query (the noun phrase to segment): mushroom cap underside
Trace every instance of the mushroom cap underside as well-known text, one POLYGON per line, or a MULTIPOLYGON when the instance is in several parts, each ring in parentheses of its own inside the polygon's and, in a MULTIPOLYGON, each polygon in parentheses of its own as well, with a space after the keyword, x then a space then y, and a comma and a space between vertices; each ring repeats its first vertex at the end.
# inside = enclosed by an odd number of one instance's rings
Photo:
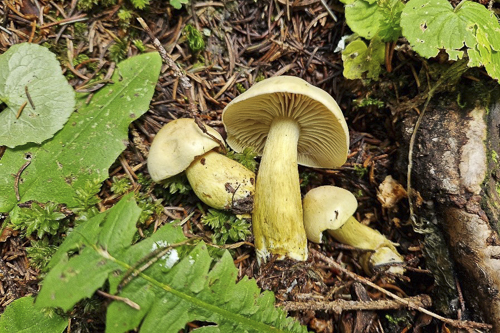
MULTIPOLYGON (((219 146, 219 143, 200 129, 193 119, 189 118, 182 118, 167 123, 156 135, 151 145, 148 158, 148 170, 152 179, 156 182, 172 177, 186 170, 196 157, 200 156, 219 146)), ((222 142, 224 142, 220 134, 215 130, 205 125, 206 131, 222 142)))
POLYGON ((222 117, 227 134, 227 144, 238 153, 250 146, 257 154, 262 154, 271 123, 275 117, 294 118, 300 126, 300 135, 298 143, 298 163, 305 166, 324 168, 335 168, 344 164, 346 160, 349 144, 348 128, 341 110, 333 98, 325 91, 312 85, 297 77, 287 76, 278 76, 261 81, 236 98, 225 107, 222 117))
POLYGON ((304 196, 303 201, 304 225, 307 237, 311 241, 317 243, 321 243, 321 236, 323 231, 328 230, 334 230, 339 228, 353 215, 357 208, 358 204, 354 195, 349 191, 339 187, 333 186, 321 186, 311 190, 304 196))

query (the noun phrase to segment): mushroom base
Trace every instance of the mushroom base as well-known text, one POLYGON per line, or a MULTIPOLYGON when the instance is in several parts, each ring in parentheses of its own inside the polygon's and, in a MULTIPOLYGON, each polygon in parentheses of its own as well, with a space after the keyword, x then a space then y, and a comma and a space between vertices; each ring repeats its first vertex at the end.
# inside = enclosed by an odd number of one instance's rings
MULTIPOLYGON (((329 234, 341 243, 365 250, 371 250, 375 251, 362 257, 362 264, 365 271, 370 274, 379 267, 399 263, 403 263, 404 261, 392 242, 379 232, 369 227, 358 222, 354 217, 350 217, 343 226, 335 230, 328 230, 329 234)), ((399 266, 392 266, 388 271, 395 274, 404 274, 404 269, 399 266)))

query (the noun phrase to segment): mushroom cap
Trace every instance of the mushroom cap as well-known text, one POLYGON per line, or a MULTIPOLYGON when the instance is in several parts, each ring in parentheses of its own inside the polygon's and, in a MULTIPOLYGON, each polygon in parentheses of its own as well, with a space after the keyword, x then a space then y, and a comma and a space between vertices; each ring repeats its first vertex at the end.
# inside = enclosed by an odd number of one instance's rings
POLYGON ((317 243, 321 243, 321 236, 323 231, 328 230, 334 230, 339 228, 353 215, 357 208, 358 204, 354 195, 349 191, 339 187, 333 186, 322 186, 310 190, 303 199, 304 225, 307 237, 311 241, 317 243))
MULTIPOLYGON (((152 179, 156 182, 167 179, 180 173, 187 169, 192 162, 198 157, 215 148, 219 147, 219 143, 201 130, 192 118, 182 118, 170 122, 163 126, 161 130, 157 133, 151 145, 148 158, 148 170, 152 179)), ((206 127, 207 132, 223 142, 221 135, 215 130, 207 126, 206 127)))
POLYGON ((349 144, 348 128, 341 110, 335 101, 327 92, 308 83, 301 78, 289 76, 278 76, 266 79, 256 84, 232 101, 225 107, 222 117, 227 134, 227 143, 234 150, 241 153, 246 147, 250 147, 258 154, 262 155, 271 123, 275 117, 287 117, 295 119, 300 127, 300 136, 297 149, 298 153, 298 163, 305 166, 321 168, 335 168, 344 164, 346 160, 349 144))

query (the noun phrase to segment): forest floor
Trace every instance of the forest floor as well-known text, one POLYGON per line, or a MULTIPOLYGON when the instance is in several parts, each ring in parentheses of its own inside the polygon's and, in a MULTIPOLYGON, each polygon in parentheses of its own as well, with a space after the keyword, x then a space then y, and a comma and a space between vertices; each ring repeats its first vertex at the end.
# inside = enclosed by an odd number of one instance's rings
MULTIPOLYGON (((173 119, 198 117, 225 136, 221 116, 225 105, 262 78, 280 75, 297 76, 326 91, 334 97, 344 113, 350 132, 350 148, 347 163, 339 169, 329 170, 300 167, 302 194, 320 185, 337 185, 356 194, 359 204, 356 216, 358 220, 381 232, 396 244, 405 261, 406 275, 396 278, 383 271, 367 276, 359 261, 362 251, 338 243, 326 234, 324 244, 309 243, 309 260, 302 262, 273 260, 259 267, 250 238, 233 246, 234 261, 239 271, 239 278, 245 276, 256 279, 260 287, 274 292, 278 303, 313 332, 445 332, 450 325, 396 301, 386 290, 402 298, 416 297, 429 311, 433 311, 432 299, 437 287, 423 257, 419 234, 411 228, 406 198, 390 208, 384 208, 378 195, 380 185, 388 175, 403 181, 407 170, 401 168, 407 158, 401 151, 397 128, 405 113, 417 114, 417 109, 397 107, 419 95, 414 71, 422 66, 403 45, 392 60, 392 70, 379 82, 344 79, 341 52, 335 51, 342 37, 351 33, 343 20, 343 5, 329 0, 329 5, 338 18, 332 18, 321 0, 229 1, 193 1, 176 11, 165 1, 153 1, 143 10, 137 10, 127 1, 117 1, 107 6, 101 3, 84 10, 76 1, 7 1, 0 3, 0 54, 16 43, 28 42, 44 45, 57 55, 71 84, 77 91, 96 78, 103 78, 114 69, 114 63, 140 53, 155 51, 151 38, 135 20, 141 16, 172 58, 185 72, 192 86, 185 91, 171 70, 162 71, 149 111, 130 126, 129 146, 110 170, 110 177, 99 192, 101 212, 120 199, 111 189, 117 180, 126 178, 135 189, 139 188, 138 175, 148 176, 146 163, 149 146, 158 130, 173 119), (192 52, 189 45, 190 38, 185 28, 188 24, 202 32, 205 45, 199 52, 192 52), (333 302, 340 300, 364 301, 373 304, 372 310, 364 310, 362 301, 348 306, 333 302), (368 281, 380 288, 368 286, 368 281)), ((0 311, 17 298, 30 294, 36 295, 39 289, 40 270, 33 266, 26 253, 33 239, 7 227, 0 239, 0 311)), ((144 229, 191 216, 184 228, 187 235, 197 235, 210 242, 212 230, 199 221, 207 208, 189 194, 163 197, 164 213, 152 215, 144 229)), ((100 331, 103 325, 99 316, 77 320, 94 322, 93 331, 100 331)), ((450 319, 462 320, 459 309, 450 319)))

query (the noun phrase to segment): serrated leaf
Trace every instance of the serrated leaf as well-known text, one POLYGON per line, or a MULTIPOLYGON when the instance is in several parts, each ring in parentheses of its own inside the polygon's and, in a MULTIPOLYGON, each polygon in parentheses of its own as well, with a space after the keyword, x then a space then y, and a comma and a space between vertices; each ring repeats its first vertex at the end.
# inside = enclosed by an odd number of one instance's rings
POLYGON ((52 137, 65 124, 75 107, 75 93, 64 77, 55 55, 46 48, 35 44, 24 43, 11 46, 4 54, 0 55, 0 107, 3 101, 6 107, 0 114, 0 146, 5 145, 11 148, 29 143, 40 143, 52 137), (18 118, 18 113, 24 102, 26 104, 18 118), (34 110, 28 98, 28 94, 33 104, 34 110))
POLYGON ((385 60, 385 45, 379 38, 375 38, 370 41, 370 45, 368 47, 360 38, 350 43, 342 53, 342 59, 344 63, 344 68, 343 75, 349 79, 360 79, 364 78, 377 80, 379 77, 381 69, 381 64, 383 64, 385 60))
POLYGON ((121 200, 117 205, 106 213, 104 219, 96 217, 86 223, 94 223, 93 227, 82 230, 83 226, 75 229, 72 234, 80 235, 64 242, 52 260, 59 260, 47 275, 36 302, 37 307, 61 307, 66 311, 80 299, 89 296, 108 281, 110 292, 137 304, 140 308, 136 310, 123 302, 113 301, 108 309, 105 332, 125 332, 139 327, 142 333, 157 332, 160 326, 162 332, 177 332, 189 322, 197 320, 214 324, 202 330, 208 332, 306 332, 306 328, 287 316, 285 312, 275 307, 274 295, 269 292, 261 293, 254 280, 244 279, 236 283, 238 272, 228 251, 214 264, 205 244, 201 242, 194 247, 188 245, 169 247, 174 244, 185 244, 191 240, 186 240, 181 228, 170 225, 163 226, 151 237, 131 246, 130 234, 136 231, 135 222, 138 218, 137 209, 133 196, 129 195, 121 200), (135 277, 119 291, 119 285, 132 267, 139 267, 147 263, 146 269, 134 273, 135 277), (85 245, 77 254, 68 259, 66 252, 79 246, 85 245), (117 235, 113 240, 110 235, 117 235))
POLYGON ((38 309, 35 309, 33 297, 23 297, 16 300, 7 306, 4 312, 0 317, 0 332, 5 333, 9 333, 13 332, 20 333, 62 333, 66 328, 68 320, 54 313, 50 316, 42 312, 38 309))
POLYGON ((128 140, 128 125, 147 111, 158 77, 161 65, 161 59, 157 53, 148 53, 125 60, 118 65, 112 78, 114 83, 103 88, 93 96, 90 104, 85 105, 85 96, 79 97, 79 106, 62 129, 51 139, 38 146, 32 144, 13 149, 7 149, 0 162, 0 212, 10 212, 18 202, 15 195, 13 177, 25 163, 25 154, 32 154, 31 164, 23 171, 19 188, 21 202, 32 200, 40 202, 52 201, 65 204, 70 207, 76 207, 78 203, 75 197, 76 191, 83 189, 88 182, 101 182, 108 177, 108 169, 126 147, 128 140))
POLYGON ((411 0, 407 4, 402 14, 401 23, 403 34, 408 40, 415 51, 425 58, 435 57, 442 48, 447 53, 452 61, 462 58, 464 53, 463 48, 466 47, 469 58, 469 67, 484 65, 489 74, 497 80, 500 76, 498 51, 500 50, 500 26, 494 14, 478 3, 468 1, 462 3, 454 9, 448 1, 442 0, 411 0))

